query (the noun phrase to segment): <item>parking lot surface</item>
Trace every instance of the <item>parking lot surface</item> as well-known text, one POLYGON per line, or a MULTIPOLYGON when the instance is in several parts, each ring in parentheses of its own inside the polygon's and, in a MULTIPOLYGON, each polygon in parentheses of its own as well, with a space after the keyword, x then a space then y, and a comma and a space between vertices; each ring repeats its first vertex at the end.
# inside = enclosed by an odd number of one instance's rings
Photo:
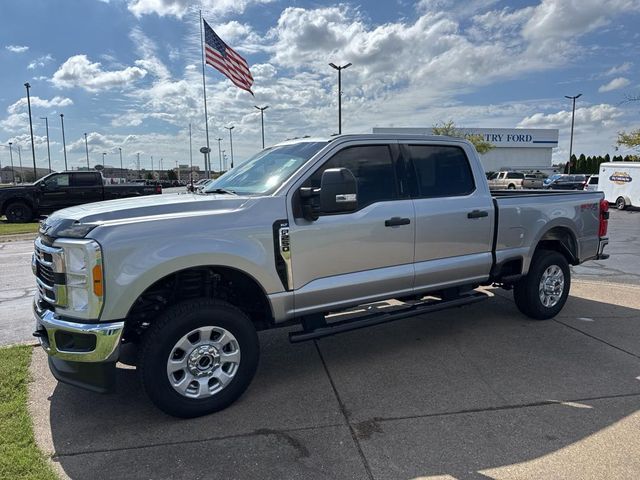
POLYGON ((257 377, 243 397, 228 409, 196 420, 177 420, 154 409, 141 391, 133 368, 119 369, 118 394, 98 395, 56 383, 49 374, 44 353, 35 349, 30 400, 38 442, 69 479, 130 478, 325 479, 441 479, 640 478, 640 412, 640 286, 615 286, 615 296, 600 283, 576 282, 562 315, 551 321, 535 322, 520 316, 509 296, 494 289, 497 296, 482 303, 291 346, 284 330, 260 334, 262 357, 257 377))

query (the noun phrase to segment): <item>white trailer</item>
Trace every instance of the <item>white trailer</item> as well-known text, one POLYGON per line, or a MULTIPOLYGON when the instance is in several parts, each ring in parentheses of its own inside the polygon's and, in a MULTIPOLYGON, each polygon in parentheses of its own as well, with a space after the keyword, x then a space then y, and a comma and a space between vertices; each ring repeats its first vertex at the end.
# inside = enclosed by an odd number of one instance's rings
POLYGON ((640 207, 640 162, 608 162, 600 165, 599 181, 598 190, 604 192, 605 200, 616 205, 619 211, 631 206, 640 207))

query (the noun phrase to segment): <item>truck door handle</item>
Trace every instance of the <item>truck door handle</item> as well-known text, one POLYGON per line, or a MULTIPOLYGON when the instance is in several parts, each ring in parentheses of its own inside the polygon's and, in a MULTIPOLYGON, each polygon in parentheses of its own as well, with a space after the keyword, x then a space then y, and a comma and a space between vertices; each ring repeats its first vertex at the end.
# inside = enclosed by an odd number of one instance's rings
POLYGON ((489 216, 487 211, 475 210, 473 210, 467 214, 467 217, 470 219, 485 217, 489 216))
POLYGON ((393 217, 392 218, 385 220, 385 227, 390 227, 397 226, 406 225, 410 224, 410 218, 393 217))

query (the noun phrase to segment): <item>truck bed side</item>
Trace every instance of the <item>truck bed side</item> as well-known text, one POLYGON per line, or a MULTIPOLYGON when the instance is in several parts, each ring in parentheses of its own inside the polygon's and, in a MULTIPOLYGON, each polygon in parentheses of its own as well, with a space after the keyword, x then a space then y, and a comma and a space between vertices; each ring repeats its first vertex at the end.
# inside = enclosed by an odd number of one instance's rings
POLYGON ((495 268, 499 269, 510 263, 513 270, 526 274, 535 250, 541 241, 552 240, 560 240, 562 246, 572 259, 571 264, 578 264, 598 255, 599 203, 603 196, 601 192, 516 191, 518 192, 492 192, 494 205, 497 213, 494 243, 495 247, 495 268), (517 268, 520 261, 521 268, 517 268))

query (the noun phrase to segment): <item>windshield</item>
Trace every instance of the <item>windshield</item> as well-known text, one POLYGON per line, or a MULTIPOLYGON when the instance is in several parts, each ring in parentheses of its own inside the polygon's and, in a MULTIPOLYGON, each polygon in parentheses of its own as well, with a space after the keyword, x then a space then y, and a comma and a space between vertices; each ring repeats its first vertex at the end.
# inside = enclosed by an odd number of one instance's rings
POLYGON ((263 150, 239 166, 228 172, 207 186, 203 191, 212 192, 219 189, 227 190, 233 193, 250 195, 269 194, 276 190, 285 181, 301 166, 327 144, 327 142, 305 142, 296 144, 277 146, 263 150))

